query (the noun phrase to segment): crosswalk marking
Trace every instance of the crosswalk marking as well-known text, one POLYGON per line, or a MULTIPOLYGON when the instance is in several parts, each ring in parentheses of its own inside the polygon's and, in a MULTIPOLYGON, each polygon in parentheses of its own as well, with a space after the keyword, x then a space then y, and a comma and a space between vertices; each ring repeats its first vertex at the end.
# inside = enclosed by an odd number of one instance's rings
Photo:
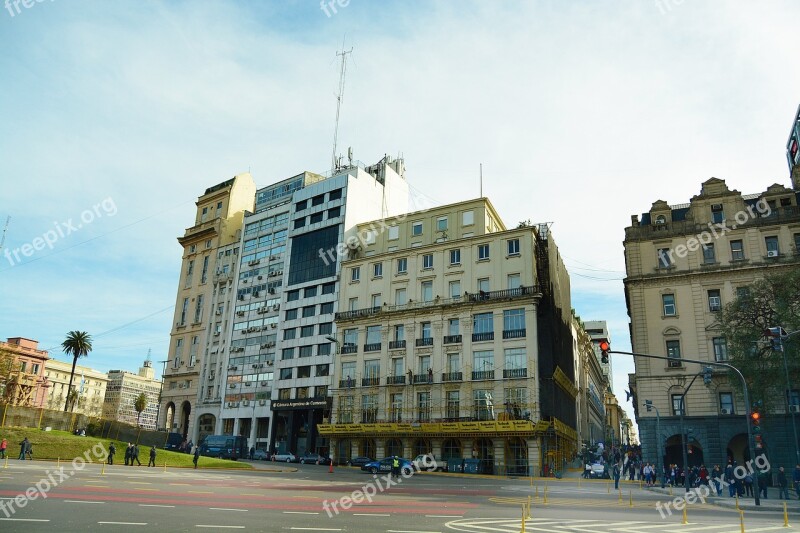
MULTIPOLYGON (((701 532, 724 533, 740 533, 740 527, 731 523, 710 525, 698 523, 691 523, 684 525, 679 525, 672 523, 653 524, 649 522, 601 520, 534 518, 525 521, 525 531, 545 533, 565 533, 569 532, 590 533, 693 533, 701 532)), ((521 519, 479 518, 452 520, 444 525, 448 530, 469 533, 518 533, 521 529, 521 519)), ((772 531, 786 530, 783 526, 773 525, 761 527, 747 527, 746 532, 758 533, 772 531)))

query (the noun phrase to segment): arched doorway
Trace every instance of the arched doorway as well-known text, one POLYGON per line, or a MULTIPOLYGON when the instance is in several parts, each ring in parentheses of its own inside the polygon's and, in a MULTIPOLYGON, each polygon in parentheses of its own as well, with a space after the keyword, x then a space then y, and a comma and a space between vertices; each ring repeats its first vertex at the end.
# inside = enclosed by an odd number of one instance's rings
POLYGON ((528 469, 527 445, 525 439, 518 437, 514 437, 505 440, 505 458, 507 473, 513 475, 528 475, 528 469))
POLYGON ((385 444, 385 456, 388 457, 398 456, 399 457, 403 455, 403 449, 402 440, 394 438, 392 439, 388 439, 385 444))
POLYGON ((419 438, 414 441, 412 451, 414 457, 425 454, 432 453, 432 447, 430 439, 423 438, 419 438))
MULTIPOLYGON (((683 440, 680 434, 670 436, 666 441, 665 446, 665 459, 666 464, 676 464, 683 467, 683 440)), ((699 466, 704 464, 703 451, 702 447, 696 439, 693 439, 688 442, 688 448, 687 457, 689 466, 699 466)))
MULTIPOLYGON (((731 438, 726 447, 726 461, 736 461, 739 465, 743 465, 751 459, 750 447, 747 439, 747 435, 743 433, 740 433, 731 438)), ((765 452, 767 450, 759 450, 765 452)))
POLYGON ((365 438, 360 441, 359 446, 359 455, 367 457, 373 459, 377 459, 376 454, 376 445, 374 439, 365 438))
POLYGON ((168 432, 172 432, 176 429, 175 420, 175 415, 176 407, 173 402, 169 402, 166 406, 165 421, 165 427, 168 432))
POLYGON ((206 436, 215 434, 214 433, 216 422, 216 417, 212 414, 204 414, 199 417, 197 422, 199 434, 198 435, 198 442, 202 442, 206 436))
POLYGON ((473 451, 473 458, 478 459, 480 461, 478 473, 487 474, 494 474, 494 449, 492 440, 487 438, 479 438, 476 441, 473 451))
POLYGON ((181 411, 179 432, 183 435, 185 439, 188 438, 188 433, 189 425, 191 410, 191 406, 190 402, 186 401, 182 403, 181 411))

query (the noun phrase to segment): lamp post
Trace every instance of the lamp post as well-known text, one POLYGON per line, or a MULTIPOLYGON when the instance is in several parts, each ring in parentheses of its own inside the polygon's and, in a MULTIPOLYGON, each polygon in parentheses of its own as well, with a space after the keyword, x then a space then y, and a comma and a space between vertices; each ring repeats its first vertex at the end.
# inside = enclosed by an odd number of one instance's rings
MULTIPOLYGON (((164 380, 164 376, 166 369, 166 365, 170 360, 157 361, 163 364, 161 379, 161 383, 159 393, 156 421, 156 430, 158 430, 158 424, 160 417, 160 410, 162 399, 163 388, 165 379, 164 380)), ((165 429, 169 434, 169 428, 166 428, 166 420, 165 422, 165 429)))
POLYGON ((795 417, 795 413, 798 409, 792 409, 793 405, 793 396, 787 360, 786 351, 784 346, 784 342, 794 335, 800 332, 799 330, 787 334, 785 330, 781 327, 771 327, 764 332, 765 336, 771 337, 772 339, 777 340, 777 347, 782 353, 784 369, 787 387, 787 403, 791 417, 796 457, 796 464, 800 464, 800 447, 798 447, 798 436, 795 417))
POLYGON ((662 488, 664 488, 665 482, 665 475, 663 467, 659 470, 658 466, 661 459, 663 457, 661 453, 661 444, 660 421, 660 414, 656 406, 654 405, 652 400, 645 400, 644 404, 648 412, 654 409, 656 413, 656 441, 657 447, 656 468, 656 472, 661 472, 662 488))
POLYGON ((680 400, 680 422, 682 446, 683 464, 683 470, 685 493, 690 490, 689 484, 688 467, 688 435, 684 425, 685 407, 685 397, 696 379, 702 374, 698 372, 693 378, 682 394, 680 400))

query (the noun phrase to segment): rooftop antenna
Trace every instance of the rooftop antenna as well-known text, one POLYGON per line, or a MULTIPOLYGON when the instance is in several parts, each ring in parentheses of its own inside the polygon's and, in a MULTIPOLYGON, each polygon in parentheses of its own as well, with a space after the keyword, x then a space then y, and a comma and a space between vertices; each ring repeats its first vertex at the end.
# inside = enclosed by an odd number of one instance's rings
POLYGON ((3 230, 2 236, 0 239, 0 250, 2 250, 6 238, 6 234, 10 221, 11 217, 8 215, 3 230))
POLYGON ((482 186, 482 163, 480 163, 479 181, 480 185, 480 193, 479 197, 482 198, 483 198, 482 186))
POLYGON ((335 126, 332 159, 332 170, 336 170, 337 166, 336 154, 338 138, 338 132, 340 113, 340 109, 343 97, 343 93, 345 84, 346 66, 347 55, 352 53, 352 46, 350 50, 344 50, 344 39, 341 53, 337 50, 336 55, 341 57, 339 88, 337 96, 337 102, 335 126))

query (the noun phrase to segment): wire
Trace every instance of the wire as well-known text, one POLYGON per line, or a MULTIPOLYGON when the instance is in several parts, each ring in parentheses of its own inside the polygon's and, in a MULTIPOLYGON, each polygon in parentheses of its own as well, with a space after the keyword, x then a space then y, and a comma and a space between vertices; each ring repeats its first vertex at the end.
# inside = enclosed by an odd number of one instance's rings
POLYGON ((571 275, 573 275, 584 278, 593 280, 602 281, 621 281, 625 279, 626 278, 603 278, 592 276, 580 274, 576 272, 572 272, 571 275))

